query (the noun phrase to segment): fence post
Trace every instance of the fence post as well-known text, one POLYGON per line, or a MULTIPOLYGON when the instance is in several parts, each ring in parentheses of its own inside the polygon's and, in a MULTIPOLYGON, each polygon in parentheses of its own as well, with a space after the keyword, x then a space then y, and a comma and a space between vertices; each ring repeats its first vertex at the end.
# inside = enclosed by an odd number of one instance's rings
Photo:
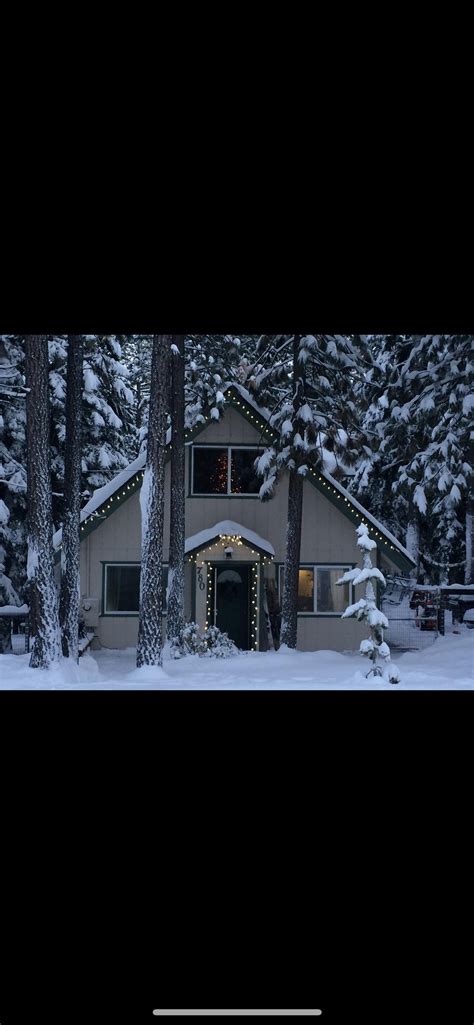
POLYGON ((438 611, 438 630, 440 635, 445 636, 445 611, 444 598, 442 594, 438 611))

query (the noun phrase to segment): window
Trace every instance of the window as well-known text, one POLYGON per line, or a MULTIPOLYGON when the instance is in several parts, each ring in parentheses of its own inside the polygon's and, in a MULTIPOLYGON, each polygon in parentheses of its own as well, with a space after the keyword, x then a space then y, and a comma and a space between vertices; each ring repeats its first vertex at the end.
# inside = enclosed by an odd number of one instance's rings
POLYGON ((193 449, 193 494, 228 494, 228 448, 199 447, 193 449))
POLYGON ((258 447, 243 447, 193 446, 192 495, 258 495, 261 484, 256 472, 254 464, 261 451, 258 447))
MULTIPOLYGON (((299 568, 298 597, 298 614, 341 615, 351 600, 351 584, 338 586, 337 581, 350 566, 312 566, 299 568)), ((280 601, 283 594, 284 584, 284 567, 281 565, 279 579, 280 601)))
MULTIPOLYGON (((104 597, 104 615, 139 615, 140 564, 107 564, 105 568, 104 597)), ((166 592, 168 577, 168 565, 163 565, 162 570, 163 602, 163 614, 166 614, 167 608, 166 592)))
POLYGON ((257 475, 254 464, 258 454, 258 450, 252 449, 231 449, 231 492, 234 494, 258 494, 262 481, 257 475))

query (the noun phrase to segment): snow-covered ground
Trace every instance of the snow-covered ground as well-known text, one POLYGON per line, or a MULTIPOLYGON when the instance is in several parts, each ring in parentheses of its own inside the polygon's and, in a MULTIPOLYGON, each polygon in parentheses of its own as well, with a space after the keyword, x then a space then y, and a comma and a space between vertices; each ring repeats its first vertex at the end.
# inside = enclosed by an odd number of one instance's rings
POLYGON ((81 657, 78 667, 65 662, 48 671, 28 669, 28 655, 0 655, 0 690, 28 689, 51 690, 66 689, 89 690, 353 690, 474 690, 474 631, 463 625, 460 633, 438 638, 427 650, 404 653, 395 659, 403 678, 400 684, 392 685, 380 679, 364 678, 370 664, 358 654, 343 654, 332 651, 300 652, 243 652, 228 659, 203 658, 192 656, 176 661, 165 660, 163 670, 149 668, 135 670, 135 649, 122 651, 102 650, 81 657))

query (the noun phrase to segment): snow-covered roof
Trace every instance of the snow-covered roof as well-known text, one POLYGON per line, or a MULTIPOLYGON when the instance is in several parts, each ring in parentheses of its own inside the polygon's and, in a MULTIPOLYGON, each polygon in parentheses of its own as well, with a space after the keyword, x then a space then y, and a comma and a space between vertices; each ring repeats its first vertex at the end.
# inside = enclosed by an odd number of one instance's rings
POLYGON ((0 616, 5 617, 9 617, 13 618, 17 616, 23 616, 29 614, 29 606, 25 604, 21 606, 16 606, 10 605, 0 606, 0 616))
POLYGON ((187 538, 185 544, 185 553, 187 554, 197 549, 202 547, 207 543, 209 544, 221 535, 235 536, 239 536, 251 546, 261 549, 271 556, 275 556, 275 551, 273 547, 270 543, 255 532, 235 521, 227 520, 217 522, 214 526, 205 529, 187 538))
MULTIPOLYGON (((144 453, 101 488, 95 490, 91 498, 81 511, 80 519, 82 523, 97 512, 97 510, 115 494, 115 492, 126 486, 129 482, 139 471, 144 470, 146 462, 146 453, 144 453)), ((53 546, 56 551, 62 543, 62 527, 53 535, 53 546)))
POLYGON ((248 390, 243 386, 235 382, 227 383, 224 393, 231 387, 240 394, 243 399, 265 420, 269 421, 271 416, 270 410, 266 407, 259 406, 248 390))

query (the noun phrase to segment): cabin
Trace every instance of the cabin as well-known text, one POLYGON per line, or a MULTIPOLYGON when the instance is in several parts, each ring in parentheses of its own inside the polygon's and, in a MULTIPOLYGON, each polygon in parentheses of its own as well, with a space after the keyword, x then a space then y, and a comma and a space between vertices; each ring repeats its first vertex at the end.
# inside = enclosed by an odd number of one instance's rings
MULTIPOLYGON (((253 462, 274 437, 267 410, 262 410, 244 387, 232 385, 225 390, 226 408, 220 419, 207 418, 186 433, 186 620, 196 622, 203 629, 215 623, 243 650, 266 650, 278 646, 279 614, 284 583, 287 518, 288 475, 283 474, 273 498, 263 503, 259 497, 260 480, 256 475, 253 462)), ((305 477, 298 604, 298 649, 350 651, 356 649, 367 631, 354 619, 340 620, 344 607, 362 595, 362 588, 335 585, 340 575, 360 562, 355 529, 363 520, 377 544, 377 565, 385 573, 409 573, 414 562, 399 541, 369 514, 326 469, 313 470, 305 477)), ((138 630, 141 533, 139 494, 145 467, 144 454, 93 495, 81 513, 81 612, 87 629, 94 631, 94 646, 116 649, 136 646, 138 630)), ((166 585, 168 571, 170 462, 167 450, 163 580, 166 585)), ((54 537, 58 573, 63 533, 59 530, 54 537)), ((166 620, 166 587, 162 615, 166 620)))

